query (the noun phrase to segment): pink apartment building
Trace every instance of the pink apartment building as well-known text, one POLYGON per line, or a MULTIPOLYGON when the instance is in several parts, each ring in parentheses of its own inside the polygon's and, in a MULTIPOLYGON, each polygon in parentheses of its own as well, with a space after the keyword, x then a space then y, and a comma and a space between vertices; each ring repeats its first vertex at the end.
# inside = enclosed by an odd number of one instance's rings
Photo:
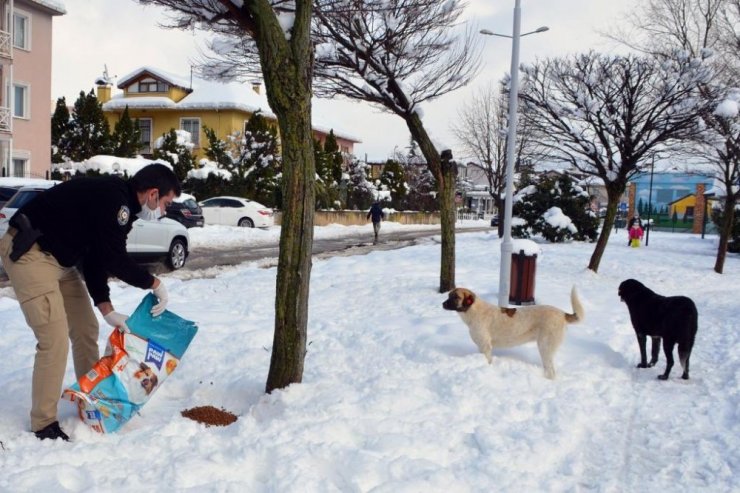
POLYGON ((66 11, 62 3, 56 0, 0 0, 0 168, 0 176, 45 178, 50 170, 51 162, 51 129, 50 120, 52 45, 52 20, 54 16, 64 15, 66 11))

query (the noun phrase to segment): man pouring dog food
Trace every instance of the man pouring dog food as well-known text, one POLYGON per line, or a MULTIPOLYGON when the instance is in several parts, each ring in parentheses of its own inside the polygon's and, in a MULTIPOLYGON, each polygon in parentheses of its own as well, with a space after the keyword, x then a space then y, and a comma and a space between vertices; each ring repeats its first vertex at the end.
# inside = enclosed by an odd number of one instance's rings
POLYGON ((114 276, 130 285, 145 289, 152 289, 159 302, 151 311, 156 316, 163 313, 169 299, 165 285, 132 260, 126 250, 126 238, 135 220, 157 220, 171 201, 181 193, 179 181, 171 169, 161 164, 152 164, 144 167, 126 181, 117 177, 75 178, 46 190, 19 209, 10 220, 8 232, 0 240, 0 257, 14 289, 22 311, 37 340, 32 380, 31 429, 38 439, 70 439, 60 427, 57 418, 57 404, 60 398, 69 349, 71 343, 75 373, 78 379, 87 373, 99 359, 98 336, 99 326, 90 301, 90 297, 107 323, 125 331, 127 316, 116 311, 110 299, 108 276, 114 276))

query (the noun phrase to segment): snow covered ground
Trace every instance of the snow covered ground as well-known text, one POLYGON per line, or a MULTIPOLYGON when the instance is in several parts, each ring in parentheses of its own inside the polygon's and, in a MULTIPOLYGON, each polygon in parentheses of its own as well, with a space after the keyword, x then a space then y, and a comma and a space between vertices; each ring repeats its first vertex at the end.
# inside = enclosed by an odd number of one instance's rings
MULTIPOLYGON (((653 232, 648 248, 630 249, 623 229, 610 240, 598 274, 585 270, 594 244, 543 244, 537 267, 536 301, 569 310, 569 290, 577 284, 588 318, 582 324, 571 326, 556 358, 557 380, 545 380, 535 344, 495 351, 492 366, 478 353, 458 315, 440 308, 446 296, 437 292, 440 248, 436 241, 404 249, 313 261, 308 344, 303 383, 269 395, 263 394, 272 343, 275 269, 249 264, 227 269, 210 279, 167 278, 171 311, 198 322, 200 330, 179 367, 136 417, 117 434, 98 435, 80 423, 71 404, 60 402, 60 421, 74 442, 38 442, 28 430, 29 388, 35 341, 7 288, 0 295, 0 382, 4 397, 0 412, 0 492, 69 491, 400 492, 548 492, 737 491, 740 474, 740 257, 729 255, 723 276, 712 271, 718 238, 653 232), (691 361, 691 380, 683 381, 676 366, 668 382, 657 381, 666 361, 662 353, 657 367, 637 370, 638 350, 626 307, 617 296, 617 284, 632 276, 663 295, 686 294, 694 298, 699 309, 699 330, 691 361), (220 406, 240 416, 237 422, 226 428, 208 428, 180 416, 182 410, 201 405, 220 406)), ((493 302, 497 299, 500 241, 493 231, 457 236, 457 283, 493 302)), ((117 310, 131 312, 145 293, 116 282, 111 290, 117 310)), ((194 243, 228 235, 206 230, 193 234, 194 243)), ((239 231, 256 237, 272 231, 239 231)), ((109 332, 102 329, 101 349, 109 332)), ((65 381, 73 382, 71 364, 65 381)), ((330 232, 317 227, 317 236, 330 232)))

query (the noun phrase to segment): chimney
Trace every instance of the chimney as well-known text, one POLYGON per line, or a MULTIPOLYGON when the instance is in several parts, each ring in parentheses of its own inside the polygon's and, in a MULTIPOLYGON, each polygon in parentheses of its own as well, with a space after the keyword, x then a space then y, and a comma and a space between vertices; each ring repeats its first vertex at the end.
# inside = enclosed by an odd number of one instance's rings
POLYGON ((259 80, 252 80, 251 83, 253 91, 258 94, 261 94, 261 81, 259 80))
POLYGON ((101 104, 108 102, 111 98, 111 85, 98 85, 96 90, 97 98, 101 104))
POLYGON ((111 95, 112 79, 109 75, 107 68, 107 65, 105 65, 103 74, 95 79, 95 83, 97 87, 96 93, 98 99, 101 104, 105 103, 111 99, 111 95))

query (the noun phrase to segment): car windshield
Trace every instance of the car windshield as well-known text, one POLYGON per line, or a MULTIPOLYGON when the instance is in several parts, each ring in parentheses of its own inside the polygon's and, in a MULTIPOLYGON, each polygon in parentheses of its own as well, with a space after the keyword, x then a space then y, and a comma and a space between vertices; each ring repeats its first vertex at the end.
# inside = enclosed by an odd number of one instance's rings
POLYGON ((184 201, 183 200, 182 204, 189 209, 194 209, 198 207, 198 205, 196 201, 192 199, 188 199, 184 201))
POLYGON ((5 207, 14 209, 18 209, 25 205, 42 192, 41 190, 25 190, 17 192, 6 204, 5 207))
POLYGON ((2 186, 4 187, 0 187, 0 200, 7 200, 13 196, 18 190, 18 188, 10 187, 6 187, 2 186))

